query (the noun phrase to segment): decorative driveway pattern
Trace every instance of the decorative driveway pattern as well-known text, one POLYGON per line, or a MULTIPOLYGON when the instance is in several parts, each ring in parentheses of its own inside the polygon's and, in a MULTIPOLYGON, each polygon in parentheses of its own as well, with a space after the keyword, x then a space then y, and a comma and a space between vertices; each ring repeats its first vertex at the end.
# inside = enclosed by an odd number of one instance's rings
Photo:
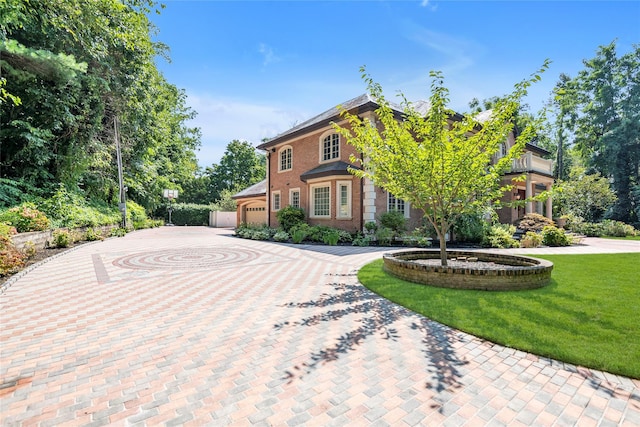
POLYGON ((163 227, 80 247, 43 264, 13 281, 0 298, 0 425, 205 425, 308 426, 555 425, 640 425, 640 381, 561 363, 497 345, 443 326, 378 297, 357 283, 356 270, 385 251, 373 248, 299 246, 242 240, 230 236, 231 231, 197 227, 163 227))

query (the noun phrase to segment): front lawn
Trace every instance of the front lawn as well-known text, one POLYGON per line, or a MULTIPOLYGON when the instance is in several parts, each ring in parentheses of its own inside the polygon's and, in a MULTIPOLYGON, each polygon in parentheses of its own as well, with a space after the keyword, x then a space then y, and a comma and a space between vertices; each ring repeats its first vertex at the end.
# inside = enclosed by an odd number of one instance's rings
POLYGON ((386 298, 434 320, 493 342, 566 362, 640 379, 640 283, 639 269, 640 253, 621 254, 571 255, 537 256, 554 262, 552 283, 545 288, 525 291, 497 292, 443 289, 406 282, 389 275, 382 270, 382 259, 363 266, 358 275, 359 280, 368 288, 386 298))
POLYGON ((640 235, 636 236, 627 236, 623 237, 607 236, 603 236, 602 238, 606 239, 625 240, 636 240, 636 241, 640 240, 640 235))

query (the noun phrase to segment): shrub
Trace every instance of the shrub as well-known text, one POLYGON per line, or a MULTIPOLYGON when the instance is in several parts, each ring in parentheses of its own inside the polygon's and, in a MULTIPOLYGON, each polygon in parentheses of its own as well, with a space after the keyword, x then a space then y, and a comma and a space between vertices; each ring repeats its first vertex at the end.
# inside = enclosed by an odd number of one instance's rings
POLYGON ((42 231, 50 228, 50 221, 44 213, 37 209, 35 203, 27 202, 19 206, 11 208, 1 213, 0 214, 0 222, 5 222, 15 227, 18 232, 42 231))
POLYGON ((380 215, 380 223, 382 227, 385 227, 391 230, 396 234, 399 234, 406 230, 406 219, 402 213, 398 211, 390 211, 380 215))
POLYGON ((290 239, 290 235, 287 232, 283 231, 278 231, 273 237, 274 240, 278 242, 285 242, 289 240, 290 239))
POLYGON ((28 241, 24 243, 23 248, 23 253, 26 257, 27 258, 31 258, 35 255, 37 251, 35 245, 32 241, 28 241))
POLYGON ((250 238, 253 240, 268 240, 272 237, 269 231, 265 229, 261 230, 253 230, 250 238))
POLYGON ((604 236, 623 237, 629 236, 633 236, 637 235, 637 231, 630 225, 623 222, 612 220, 605 220, 602 222, 603 234, 604 236))
POLYGON ((603 236, 605 231, 603 223, 592 223, 574 220, 569 224, 567 224, 566 228, 575 233, 584 235, 590 237, 599 237, 603 236))
POLYGON ((395 234, 393 230, 389 228, 381 226, 377 230, 375 234, 377 240, 379 245, 390 245, 393 239, 395 234))
POLYGON ((53 240, 52 242, 54 247, 60 248, 64 248, 68 247, 71 242, 71 238, 69 232, 65 230, 57 230, 53 232, 53 240))
POLYGON ((91 227, 105 225, 118 224, 121 220, 121 214, 117 207, 108 205, 102 202, 93 201, 88 203, 83 196, 77 193, 68 191, 61 183, 56 192, 49 198, 43 201, 41 205, 42 209, 51 220, 54 228, 65 227, 74 228, 86 226, 91 227))
POLYGON ((532 231, 533 232, 540 232, 546 226, 553 226, 554 222, 550 219, 542 215, 535 213, 530 213, 525 215, 522 219, 520 219, 516 227, 521 230, 525 233, 532 231))
POLYGON ((531 231, 527 231, 525 235, 520 242, 520 246, 524 248, 534 248, 539 247, 542 243, 543 238, 541 234, 531 231))
POLYGON ((571 236, 566 235, 565 230, 558 228, 554 226, 545 226, 542 231, 542 244, 549 246, 568 246, 572 244, 571 236))
POLYGON ((120 227, 118 228, 113 228, 110 233, 110 236, 113 237, 122 237, 126 235, 127 233, 127 229, 120 227))
POLYGON ((277 211, 276 216, 280 225, 285 232, 290 232, 293 227, 305 222, 305 214, 303 209, 295 207, 289 205, 277 211))
POLYGON ((16 234, 16 228, 0 221, 0 276, 13 273, 19 270, 24 264, 26 255, 20 252, 12 243, 11 236, 16 234))
POLYGON ((369 246, 371 242, 371 236, 369 235, 363 235, 362 233, 358 233, 354 239, 353 237, 352 244, 353 246, 357 246, 364 247, 369 246))
POLYGON ((336 230, 327 230, 323 235, 323 242, 326 244, 333 246, 337 245, 337 244, 340 239, 340 233, 336 230))
POLYGON ((181 203, 172 205, 172 223, 176 225, 205 226, 209 225, 209 214, 211 209, 209 205, 205 205, 181 203))
POLYGON ((376 229, 377 231, 378 226, 375 222, 371 221, 364 224, 365 231, 371 234, 375 234, 376 229))
POLYGON ((95 228, 88 228, 85 233, 84 238, 87 241, 92 241, 103 240, 104 238, 101 233, 100 230, 96 230, 95 228))
POLYGON ((460 216, 452 226, 452 231, 457 242, 481 243, 487 232, 489 225, 487 221, 481 213, 477 213, 475 214, 464 214, 460 216))
POLYGON ((490 227, 485 237, 482 242, 482 245, 486 247, 497 248, 515 248, 519 247, 519 242, 513 238, 516 226, 505 224, 498 224, 490 227))

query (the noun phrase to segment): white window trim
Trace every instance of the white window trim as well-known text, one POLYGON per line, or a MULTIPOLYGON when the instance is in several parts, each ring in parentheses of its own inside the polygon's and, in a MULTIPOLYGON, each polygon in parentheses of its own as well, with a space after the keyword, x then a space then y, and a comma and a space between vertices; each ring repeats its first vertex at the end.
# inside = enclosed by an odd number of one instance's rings
POLYGON ((310 194, 309 201, 310 199, 309 212, 309 218, 318 218, 327 219, 331 218, 332 207, 331 204, 331 182, 322 182, 324 183, 311 184, 309 187, 310 194), (329 187, 329 215, 315 215, 315 188, 324 188, 329 187))
POLYGON ((278 150, 277 162, 278 166, 278 172, 282 172, 291 171, 293 168, 293 150, 291 146, 287 145, 282 147, 278 150), (287 149, 291 149, 291 167, 287 169, 281 169, 282 164, 281 160, 281 156, 284 150, 286 150, 287 149))
POLYGON ((319 139, 319 164, 328 163, 339 161, 341 157, 342 141, 342 137, 336 131, 332 129, 324 132, 319 139), (336 158, 332 158, 324 161, 324 139, 334 134, 338 135, 338 155, 336 158))
POLYGON ((278 189, 278 191, 273 191, 271 194, 271 202, 272 200, 271 206, 271 210, 272 212, 276 212, 282 208, 282 200, 281 193, 278 189), (278 197, 279 201, 278 205, 279 205, 278 209, 275 208, 276 204, 275 202, 276 196, 278 197))
POLYGON ((352 181, 336 181, 336 219, 348 220, 352 219, 352 181), (347 211, 348 211, 346 215, 341 215, 341 187, 346 185, 347 189, 347 211))
POLYGON ((289 205, 293 206, 293 202, 292 204, 293 198, 293 193, 296 192, 298 193, 298 198, 299 206, 297 207, 301 207, 301 195, 300 188, 291 188, 289 191, 289 205))
MULTIPOLYGON (((404 212, 404 217, 408 219, 410 218, 410 210, 411 208, 410 203, 405 200, 399 198, 395 196, 394 196, 396 199, 403 200, 405 205, 404 212)), ((387 191, 387 197, 386 208, 387 212, 390 212, 389 207, 391 193, 387 191)))

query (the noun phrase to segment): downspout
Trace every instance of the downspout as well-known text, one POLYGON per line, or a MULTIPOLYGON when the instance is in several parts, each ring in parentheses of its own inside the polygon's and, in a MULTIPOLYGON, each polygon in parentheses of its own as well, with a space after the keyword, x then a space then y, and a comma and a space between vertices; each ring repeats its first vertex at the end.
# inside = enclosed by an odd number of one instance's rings
POLYGON ((267 227, 270 227, 270 199, 270 163, 271 153, 267 148, 266 153, 266 193, 265 191, 266 199, 266 211, 267 227))
MULTIPOLYGON (((359 178, 360 184, 360 203, 359 230, 360 232, 364 232, 364 218, 363 220, 364 214, 364 178, 359 178)), ((363 163, 364 158, 362 153, 360 153, 361 163, 362 167, 364 167, 364 161, 363 163)))

